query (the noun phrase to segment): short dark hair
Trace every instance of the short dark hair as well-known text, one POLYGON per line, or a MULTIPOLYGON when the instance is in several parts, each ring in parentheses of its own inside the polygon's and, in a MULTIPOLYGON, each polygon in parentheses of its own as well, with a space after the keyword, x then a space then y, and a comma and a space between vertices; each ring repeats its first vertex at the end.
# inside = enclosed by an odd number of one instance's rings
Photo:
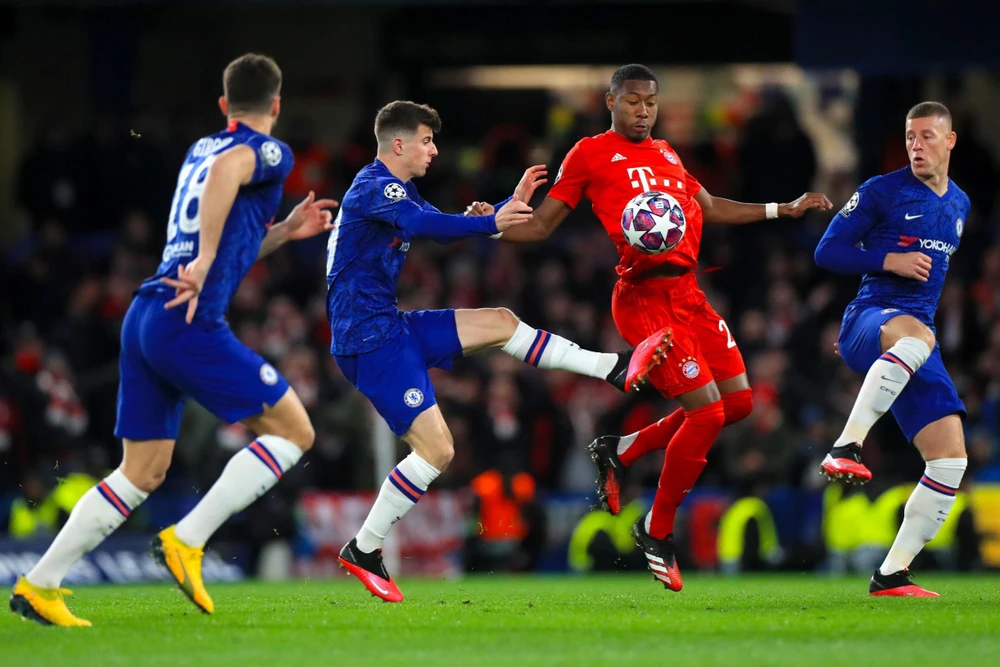
POLYGON ((658 83, 658 79, 649 67, 639 64, 627 64, 616 69, 612 76, 610 88, 611 92, 615 94, 620 90, 626 80, 652 81, 658 83))
POLYGON ((252 53, 247 53, 229 63, 223 72, 223 82, 224 94, 229 106, 230 113, 236 112, 267 113, 270 109, 272 100, 281 93, 282 73, 276 62, 270 57, 252 53))
POLYGON ((436 133, 440 132, 441 122, 438 112, 428 105, 405 100, 397 100, 385 105, 378 111, 375 121, 375 131, 376 137, 380 143, 387 142, 391 139, 393 134, 403 132, 412 133, 416 132, 421 124, 426 126, 436 133))
POLYGON ((950 112, 944 104, 936 101, 926 101, 917 104, 911 108, 907 114, 906 119, 909 120, 918 118, 939 117, 947 120, 950 125, 952 121, 952 117, 950 112))

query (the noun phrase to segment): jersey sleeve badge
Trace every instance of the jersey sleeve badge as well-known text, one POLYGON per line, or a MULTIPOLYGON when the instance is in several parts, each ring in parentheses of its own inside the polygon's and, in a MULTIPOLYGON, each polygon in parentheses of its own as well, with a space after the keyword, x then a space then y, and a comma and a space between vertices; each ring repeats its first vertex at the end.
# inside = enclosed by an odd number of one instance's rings
POLYGON ((843 207, 840 212, 844 217, 849 217, 851 212, 856 208, 860 200, 860 191, 854 193, 848 202, 843 207))
POLYGON ((396 202, 407 198, 407 194, 405 188, 398 183, 393 182, 386 185, 383 191, 384 196, 392 202, 396 202))
POLYGON ((276 166, 281 162, 283 157, 281 148, 275 141, 265 141, 259 148, 261 158, 265 164, 272 167, 276 166))

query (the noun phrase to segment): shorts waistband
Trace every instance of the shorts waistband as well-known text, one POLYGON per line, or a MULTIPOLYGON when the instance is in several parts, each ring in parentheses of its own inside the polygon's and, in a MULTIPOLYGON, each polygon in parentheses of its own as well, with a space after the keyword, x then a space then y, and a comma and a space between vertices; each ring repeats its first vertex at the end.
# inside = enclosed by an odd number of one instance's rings
POLYGON ((692 273, 691 268, 668 264, 662 264, 650 268, 636 275, 628 274, 621 276, 621 280, 628 282, 632 282, 655 278, 678 278, 692 273))

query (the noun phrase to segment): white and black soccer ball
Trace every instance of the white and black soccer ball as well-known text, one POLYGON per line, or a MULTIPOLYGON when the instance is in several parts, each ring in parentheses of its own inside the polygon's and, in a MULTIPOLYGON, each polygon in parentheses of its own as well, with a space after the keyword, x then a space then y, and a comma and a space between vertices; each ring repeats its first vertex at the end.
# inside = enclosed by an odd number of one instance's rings
POLYGON ((630 201, 623 211, 621 222, 626 241, 634 250, 647 254, 660 254, 673 250, 683 239, 686 228, 686 218, 678 201, 666 192, 650 191, 638 195, 630 201))

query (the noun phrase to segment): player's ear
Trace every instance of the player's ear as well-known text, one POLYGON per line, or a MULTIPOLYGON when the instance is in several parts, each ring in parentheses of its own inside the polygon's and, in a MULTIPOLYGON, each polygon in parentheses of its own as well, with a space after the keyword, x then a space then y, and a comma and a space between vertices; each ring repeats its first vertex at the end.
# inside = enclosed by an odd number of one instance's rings
POLYGON ((280 103, 281 99, 280 96, 275 96, 272 101, 271 114, 272 118, 277 118, 280 114, 280 103))
POLYGON ((957 142, 957 135, 955 131, 950 131, 946 136, 946 145, 949 150, 954 148, 957 142))
POLYGON ((402 155, 403 151, 403 146, 404 142, 402 138, 398 136, 393 138, 392 145, 393 151, 396 156, 402 155))
POLYGON ((223 115, 228 117, 228 103, 224 95, 218 98, 218 104, 221 111, 223 115))
POLYGON ((614 107, 614 100, 615 98, 612 92, 608 91, 605 95, 606 106, 609 111, 613 111, 614 107))

